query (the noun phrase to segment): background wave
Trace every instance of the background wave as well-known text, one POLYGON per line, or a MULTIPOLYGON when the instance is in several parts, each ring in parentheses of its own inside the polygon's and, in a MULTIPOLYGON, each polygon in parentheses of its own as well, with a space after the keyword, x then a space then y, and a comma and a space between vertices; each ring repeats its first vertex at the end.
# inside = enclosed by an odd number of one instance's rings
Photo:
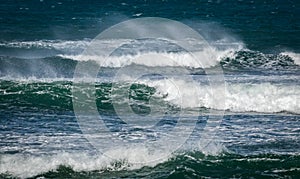
MULTIPOLYGON (((147 67, 184 67, 192 73, 200 73, 204 74, 206 68, 213 68, 216 66, 221 65, 225 73, 232 72, 241 72, 252 71, 261 72, 265 71, 274 72, 274 70, 285 71, 293 73, 298 73, 300 68, 297 59, 297 53, 290 56, 285 53, 275 55, 271 54, 265 54, 258 52, 246 50, 239 51, 222 51, 220 52, 216 51, 217 61, 206 61, 203 63, 198 63, 188 54, 176 52, 155 53, 151 52, 134 55, 114 56, 101 61, 101 57, 96 57, 78 55, 62 55, 50 57, 31 59, 27 59, 5 56, 0 56, 0 77, 3 79, 8 78, 23 79, 31 77, 40 78, 72 78, 74 73, 75 68, 78 62, 78 60, 93 64, 93 60, 96 58, 97 63, 106 69, 111 68, 118 68, 130 65, 141 65, 147 67), (167 60, 156 59, 150 62, 145 60, 132 62, 135 58, 139 58, 143 55, 151 55, 151 54, 164 56, 174 61, 174 64, 167 60)), ((201 56, 201 52, 197 55, 201 56)))

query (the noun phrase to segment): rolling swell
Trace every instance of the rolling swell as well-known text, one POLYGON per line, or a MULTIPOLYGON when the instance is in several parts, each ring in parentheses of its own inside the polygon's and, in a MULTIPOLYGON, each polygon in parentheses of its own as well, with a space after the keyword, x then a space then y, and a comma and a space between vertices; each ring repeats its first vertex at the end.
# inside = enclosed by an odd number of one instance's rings
MULTIPOLYGON (((72 56, 67 56, 57 56, 41 58, 34 58, 28 59, 6 56, 0 56, 0 78, 7 78, 22 79, 27 78, 72 78, 77 64, 79 60, 85 60, 85 63, 94 63, 92 57, 72 56)), ((216 66, 221 65, 225 73, 240 72, 262 71, 271 72, 275 70, 278 71, 288 71, 296 73, 299 72, 299 66, 294 59, 286 54, 264 54, 259 52, 247 50, 236 51, 222 52, 222 56, 218 57, 218 62, 212 66, 207 66, 206 68, 213 68, 216 66)), ((185 67, 193 74, 205 74, 205 68, 201 67, 196 64, 195 65, 188 63, 189 59, 185 54, 179 53, 163 53, 172 59, 176 60, 183 59, 187 62, 178 63, 174 66, 170 63, 169 67, 185 67)), ((100 70, 108 72, 113 68, 117 69, 125 65, 131 64, 129 60, 136 58, 139 54, 136 56, 127 55, 123 56, 111 57, 112 62, 108 64, 102 63, 99 64, 105 66, 100 70)), ((168 67, 168 64, 146 64, 141 63, 136 65, 141 65, 147 67, 163 67, 162 66, 168 67)))
MULTIPOLYGON (((72 102, 72 82, 67 81, 57 82, 22 82, 4 81, 0 81, 1 86, 0 93, 1 105, 1 109, 5 110, 15 108, 31 109, 35 108, 39 109, 58 110, 64 111, 63 110, 71 111, 73 109, 72 102)), ((129 87, 128 96, 134 104, 132 104, 134 109, 138 112, 142 112, 142 108, 146 106, 149 99, 151 95, 155 94, 155 88, 151 87, 141 84, 133 84, 128 86, 127 83, 119 86, 122 88, 129 87)), ((112 83, 101 83, 96 85, 96 91, 95 93, 97 106, 99 110, 113 111, 112 100, 117 99, 116 97, 112 97, 111 93, 112 83)), ((83 94, 88 88, 83 84, 78 86, 74 91, 80 90, 83 94)), ((122 102, 126 99, 120 99, 120 101, 114 101, 117 102, 122 102)))
MULTIPOLYGON (((226 103, 225 108, 212 102, 214 94, 209 93, 209 86, 196 86, 187 82, 173 79, 170 84, 164 80, 150 81, 143 81, 136 83, 116 82, 118 83, 104 82, 96 83, 95 88, 95 99, 98 109, 103 112, 110 112, 114 111, 113 103, 120 104, 129 104, 135 113, 147 114, 151 111, 163 106, 172 111, 178 107, 188 109, 195 109, 203 107, 208 109, 225 110, 236 112, 264 112, 268 113, 279 112, 290 112, 295 113, 299 112, 299 105, 296 99, 300 92, 296 85, 291 85, 287 86, 278 84, 266 83, 256 84, 246 83, 233 83, 227 86, 225 91, 226 99, 226 103), (182 91, 183 96, 178 96, 176 89, 179 85, 182 91), (200 90, 200 94, 197 100, 194 95, 195 89, 200 90), (125 96, 116 92, 119 90, 126 90, 125 96), (152 105, 149 102, 150 98, 155 101, 157 105, 152 105), (201 103, 196 103, 199 98, 201 103), (114 88, 114 93, 111 92, 114 88)), ((2 102, 1 109, 5 110, 17 108, 30 109, 48 109, 64 111, 65 110, 69 111, 73 109, 72 102, 76 101, 72 94, 72 90, 79 91, 85 95, 89 89, 85 83, 74 85, 69 81, 39 82, 19 82, 7 81, 1 80, 0 97, 2 102)), ((216 88, 216 91, 225 89, 221 86, 216 88)), ((83 105, 86 103, 83 100, 83 105)), ((86 104, 89 104, 87 100, 86 104)))

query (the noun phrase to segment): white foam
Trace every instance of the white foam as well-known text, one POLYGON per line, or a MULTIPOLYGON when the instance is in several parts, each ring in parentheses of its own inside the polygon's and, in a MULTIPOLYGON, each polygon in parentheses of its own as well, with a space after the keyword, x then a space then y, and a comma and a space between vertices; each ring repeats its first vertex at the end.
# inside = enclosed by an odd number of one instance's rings
MULTIPOLYGON (((2 154, 0 162, 0 174, 8 174, 20 178, 26 178, 31 177, 51 171, 55 171, 61 165, 71 167, 75 172, 86 171, 99 171, 110 170, 114 171, 125 170, 132 170, 139 169, 146 166, 153 167, 160 163, 166 162, 177 155, 181 155, 183 151, 175 154, 166 155, 167 151, 156 148, 154 149, 149 149, 141 146, 137 146, 133 148, 127 148, 121 147, 107 151, 105 154, 99 154, 84 152, 65 152, 63 151, 59 153, 50 155, 44 154, 2 154), (161 158, 158 160, 153 160, 153 158, 161 158)), ((224 145, 214 143, 202 151, 204 154, 213 155, 218 155, 225 150, 224 145)))
POLYGON ((280 54, 285 55, 287 55, 293 59, 295 64, 300 65, 300 54, 299 53, 289 52, 283 52, 280 54))
POLYGON ((154 154, 157 158, 157 155, 163 154, 167 151, 161 151, 151 152, 147 149, 142 147, 138 147, 130 149, 120 147, 120 148, 106 152, 105 155, 90 154, 86 152, 76 152, 71 153, 63 152, 52 155, 13 154, 7 154, 1 155, 1 161, 0 173, 7 173, 14 176, 22 178, 32 177, 46 172, 55 170, 62 165, 71 167, 73 170, 78 172, 83 171, 93 171, 97 170, 99 171, 108 169, 109 170, 129 170, 138 169, 145 166, 154 166, 159 163, 167 161, 170 158, 163 158, 160 160, 152 161, 154 154), (113 159, 108 156, 113 156, 113 159))
POLYGON ((175 67, 179 67, 202 68, 208 68, 217 65, 220 60, 225 56, 231 56, 234 49, 223 50, 211 49, 207 49, 203 51, 193 52, 196 57, 197 58, 193 57, 190 53, 182 52, 177 53, 172 52, 166 53, 168 52, 150 52, 138 53, 135 55, 109 56, 111 57, 106 58, 98 56, 86 55, 58 55, 64 58, 72 59, 78 61, 96 61, 100 66, 105 67, 113 67, 118 68, 133 64, 142 65, 152 67, 156 67, 156 66, 160 67, 164 66, 175 67), (135 60, 140 59, 144 56, 156 56, 160 58, 149 60, 135 60), (163 58, 171 59, 173 61, 167 60, 163 58))
POLYGON ((277 85, 269 83, 262 83, 258 84, 228 84, 226 91, 226 109, 232 111, 242 112, 246 111, 265 112, 278 112, 287 111, 296 113, 300 113, 300 105, 299 101, 300 95, 300 88, 296 85, 289 85, 291 86, 283 85, 277 85))
POLYGON ((206 68, 214 66, 224 57, 233 55, 235 51, 238 51, 244 48, 244 44, 241 42, 234 42, 228 43, 222 42, 215 42, 210 44, 210 46, 199 46, 199 42, 192 39, 189 40, 190 45, 195 46, 195 49, 200 49, 196 51, 187 52, 176 44, 176 42, 171 41, 171 44, 168 40, 156 39, 158 40, 149 39, 145 41, 139 41, 131 39, 113 39, 109 40, 93 41, 94 47, 88 47, 91 49, 81 54, 62 54, 58 56, 71 59, 78 61, 89 61, 89 60, 98 62, 103 67, 121 67, 132 64, 144 65, 152 67, 157 66, 179 66, 195 68, 206 68), (93 50, 97 50, 97 43, 105 44, 105 49, 101 49, 110 51, 115 50, 109 57, 104 57, 100 55, 94 55, 93 50), (148 56, 153 56, 162 57, 157 59, 137 60, 148 56), (164 57, 172 60, 172 63, 164 58, 164 57))
POLYGON ((225 89, 221 86, 214 87, 213 92, 209 85, 200 85, 197 83, 189 83, 183 80, 173 79, 168 80, 144 82, 145 83, 156 88, 157 90, 157 95, 165 96, 164 100, 181 107, 186 108, 192 108, 203 107, 221 110, 229 110, 235 112, 263 112, 267 113, 287 111, 295 113, 300 113, 300 105, 299 101, 300 95, 300 88, 296 85, 292 85, 272 84, 267 82, 254 84, 248 83, 239 83, 227 84, 225 89), (225 105, 224 107, 218 99, 224 99, 219 95, 223 93, 225 94, 225 105), (199 99, 195 98, 198 94, 199 99))

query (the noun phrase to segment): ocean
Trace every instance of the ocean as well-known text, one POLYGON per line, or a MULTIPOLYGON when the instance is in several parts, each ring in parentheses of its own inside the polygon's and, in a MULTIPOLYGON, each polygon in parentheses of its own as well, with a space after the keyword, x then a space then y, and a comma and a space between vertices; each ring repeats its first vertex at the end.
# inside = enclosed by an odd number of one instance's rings
POLYGON ((263 1, 225 0, 174 1, 170 0, 136 1, 30 0, 3 1, 0 6, 0 178, 222 178, 300 178, 300 1, 267 0, 263 1))

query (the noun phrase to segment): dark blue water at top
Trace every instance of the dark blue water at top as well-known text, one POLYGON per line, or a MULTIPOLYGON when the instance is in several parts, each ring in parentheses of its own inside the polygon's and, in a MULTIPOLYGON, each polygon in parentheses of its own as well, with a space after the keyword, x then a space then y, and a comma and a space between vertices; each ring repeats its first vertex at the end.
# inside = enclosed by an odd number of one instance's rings
POLYGON ((86 38, 93 38, 102 31, 112 25, 127 19, 139 17, 162 17, 180 21, 185 23, 197 30, 200 24, 206 23, 211 24, 216 24, 221 27, 234 34, 246 44, 248 48, 253 50, 268 51, 288 50, 299 51, 300 43, 300 1, 284 0, 248 1, 239 0, 239 1, 210 0, 188 1, 140 1, 136 0, 132 1, 119 0, 113 1, 53 0, 22 0, 18 1, 5 1, 0 4, 0 41, 11 41, 30 40, 49 39, 78 40, 86 38))

